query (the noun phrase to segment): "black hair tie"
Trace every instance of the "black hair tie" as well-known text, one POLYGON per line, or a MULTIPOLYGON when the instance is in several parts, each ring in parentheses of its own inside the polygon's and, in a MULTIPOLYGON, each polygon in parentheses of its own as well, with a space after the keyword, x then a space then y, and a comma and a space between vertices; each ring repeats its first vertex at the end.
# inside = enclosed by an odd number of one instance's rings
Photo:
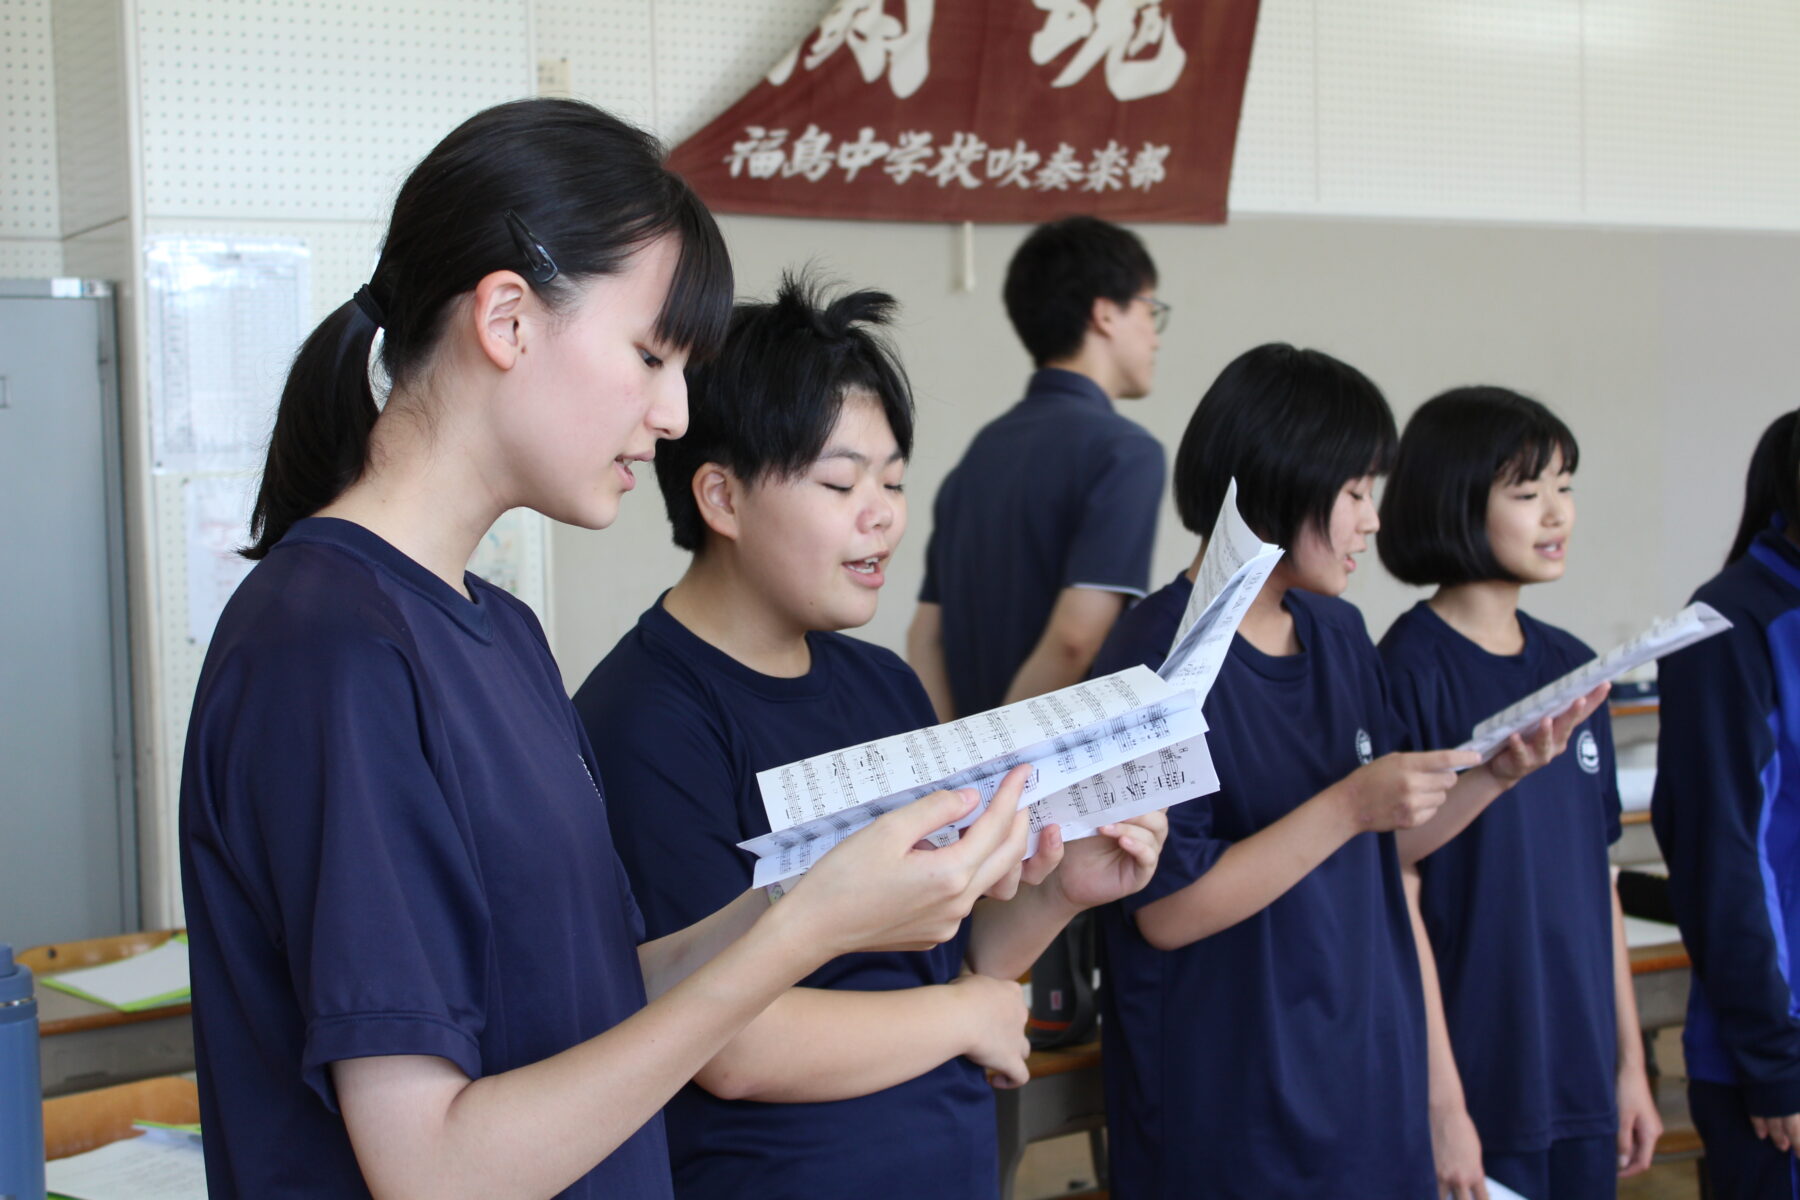
POLYGON ((362 314, 377 328, 384 327, 386 322, 382 308, 371 292, 367 284, 363 284, 354 295, 353 301, 362 314))

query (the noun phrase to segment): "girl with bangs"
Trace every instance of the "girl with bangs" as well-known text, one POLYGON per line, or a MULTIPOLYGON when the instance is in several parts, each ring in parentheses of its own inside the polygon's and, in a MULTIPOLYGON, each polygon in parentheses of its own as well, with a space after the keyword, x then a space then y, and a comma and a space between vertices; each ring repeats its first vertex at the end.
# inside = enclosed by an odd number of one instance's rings
MULTIPOLYGON (((652 935, 701 920, 749 886, 753 862, 736 844, 770 830, 756 775, 790 762, 937 723, 921 679, 893 652, 847 635, 874 618, 888 568, 908 526, 905 474, 913 443, 914 408, 904 369, 881 334, 897 306, 884 292, 848 291, 830 298, 804 279, 786 278, 772 302, 739 304, 720 354, 689 372, 692 425, 655 460, 675 544, 693 555, 685 571, 595 669, 575 695, 610 791, 613 834, 652 935)), ((677 1196, 684 1200, 787 1200, 855 1196, 870 1200, 992 1200, 999 1188, 994 1087, 1026 1082, 1025 1009, 1017 979, 1077 911, 1113 900, 1147 882, 1166 823, 1154 812, 1065 847, 1049 825, 1015 898, 983 901, 955 937, 930 951, 836 957, 769 1007, 673 1100, 666 1115, 677 1196)))
MULTIPOLYGON (((1607 856, 1620 833, 1620 808, 1609 716, 1598 710, 1575 731, 1574 750, 1518 784, 1512 797, 1481 812, 1454 840, 1416 863, 1407 881, 1416 912, 1430 1036, 1432 1131, 1439 1187, 1458 1200, 1486 1197, 1486 1177, 1538 1200, 1581 1200, 1615 1193, 1617 1178, 1647 1170, 1662 1126, 1648 1085, 1620 909, 1607 856)), ((1381 560, 1397 579, 1437 591, 1397 619, 1380 644, 1398 712, 1418 744, 1456 744, 1486 717, 1595 657, 1586 644, 1520 609, 1522 587, 1561 579, 1576 519, 1572 483, 1579 449, 1568 427, 1540 403, 1500 387, 1468 387, 1447 392, 1423 404, 1408 423, 1382 504, 1381 560)))
POLYGON ((1011 892, 1026 829, 1004 797, 949 850, 916 851, 919 837, 971 811, 973 794, 937 792, 843 843, 777 908, 748 892, 701 922, 649 941, 610 836, 594 755, 532 612, 463 568, 494 519, 517 505, 590 529, 610 525, 637 462, 687 426, 684 364, 721 343, 731 306, 731 270, 716 224, 647 135, 577 101, 533 100, 487 109, 449 134, 403 184, 371 282, 321 323, 300 349, 282 397, 252 521, 254 568, 226 607, 208 651, 190 721, 181 792, 181 850, 210 1196, 668 1197, 672 1190, 659 1110, 668 1098, 790 985, 837 955, 889 947, 922 948, 952 938, 982 891, 1011 892), (392 393, 378 407, 367 371, 377 329, 392 393))
MULTIPOLYGON (((1427 1114, 1425 1029, 1419 970, 1402 884, 1402 857, 1426 854, 1483 805, 1554 756, 1598 698, 1589 697, 1482 766, 1473 752, 1417 751, 1391 707, 1387 677, 1357 609, 1339 598, 1379 522, 1372 490, 1395 454, 1395 423, 1380 390, 1356 369, 1319 351, 1272 344, 1254 348, 1229 364, 1200 401, 1177 452, 1174 493, 1184 526, 1206 537, 1235 478, 1244 521, 1287 551, 1246 613, 1204 709, 1221 790, 1169 810, 1169 834, 1151 884, 1103 912, 1106 1094, 1116 1194, 1133 1197, 1304 1200, 1333 1194, 1425 1200, 1437 1195, 1427 1114)), ((1205 546, 1186 572, 1124 615, 1093 668, 1098 673, 1162 662, 1191 594, 1205 546)))

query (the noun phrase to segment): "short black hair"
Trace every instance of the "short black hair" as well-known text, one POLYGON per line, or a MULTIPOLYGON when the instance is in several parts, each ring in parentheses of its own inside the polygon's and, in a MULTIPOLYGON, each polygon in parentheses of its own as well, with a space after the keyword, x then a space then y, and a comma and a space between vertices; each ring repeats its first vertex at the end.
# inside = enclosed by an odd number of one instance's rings
POLYGON ((1321 351, 1274 342, 1253 348, 1229 363, 1202 397, 1184 433, 1174 464, 1174 500, 1185 528, 1203 537, 1210 536, 1232 478, 1238 482, 1237 505, 1244 519, 1260 537, 1289 549, 1306 524, 1326 533, 1338 493, 1348 480, 1385 473, 1392 461, 1397 437, 1393 416, 1379 388, 1357 369, 1321 351))
POLYGON ((1536 478, 1560 455, 1563 471, 1575 472, 1580 448, 1567 425, 1540 402, 1500 386, 1470 386, 1449 390, 1424 403, 1409 420, 1381 504, 1377 552, 1383 564, 1399 581, 1418 586, 1447 586, 1495 580, 1519 581, 1496 560, 1486 530, 1489 493, 1494 484, 1516 485, 1536 478))
POLYGON ((768 477, 793 478, 819 457, 837 421, 847 394, 866 391, 878 401, 904 458, 910 456, 913 437, 913 401, 907 376, 892 348, 872 327, 888 325, 899 305, 891 295, 873 290, 850 291, 826 302, 820 285, 804 275, 785 274, 774 301, 737 304, 722 346, 710 360, 687 367, 689 423, 685 436, 661 446, 654 461, 676 545, 691 552, 703 549, 706 529, 691 490, 695 472, 706 463, 720 463, 751 486, 768 477))
POLYGON ((1788 528, 1800 528, 1800 424, 1794 411, 1777 417, 1758 439, 1746 476, 1743 508, 1737 533, 1726 561, 1728 566, 1748 552, 1751 542, 1780 515, 1788 528))
POLYGON ((1034 228, 1011 258, 1003 291, 1005 311, 1036 366, 1073 356, 1080 350, 1095 299, 1106 298, 1122 306, 1158 280, 1155 265, 1140 239, 1128 230, 1091 216, 1072 216, 1034 228))

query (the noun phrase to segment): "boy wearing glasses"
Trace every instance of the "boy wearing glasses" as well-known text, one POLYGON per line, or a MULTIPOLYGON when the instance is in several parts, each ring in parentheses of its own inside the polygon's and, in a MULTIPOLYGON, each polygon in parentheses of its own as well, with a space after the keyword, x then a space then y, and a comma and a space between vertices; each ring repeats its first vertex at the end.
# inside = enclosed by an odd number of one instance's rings
POLYGON ((1040 226, 1026 238, 1009 265, 1003 296, 1009 318, 1037 368, 1020 402, 981 430, 937 493, 919 607, 908 634, 908 656, 942 718, 967 715, 1081 681, 1128 598, 1145 595, 1165 469, 1162 447, 1145 429, 1115 411, 1114 400, 1143 398, 1152 386, 1158 340, 1170 310, 1154 296, 1157 269, 1140 240, 1128 230, 1092 217, 1075 216, 1040 226))

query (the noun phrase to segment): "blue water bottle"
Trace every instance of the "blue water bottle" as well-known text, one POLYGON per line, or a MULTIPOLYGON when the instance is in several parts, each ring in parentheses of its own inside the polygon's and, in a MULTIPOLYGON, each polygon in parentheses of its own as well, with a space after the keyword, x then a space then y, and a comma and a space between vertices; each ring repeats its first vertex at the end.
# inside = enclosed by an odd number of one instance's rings
POLYGON ((0 943, 0 1200, 45 1200, 45 1151, 42 1119, 37 1010, 32 971, 14 961, 11 947, 0 943))

